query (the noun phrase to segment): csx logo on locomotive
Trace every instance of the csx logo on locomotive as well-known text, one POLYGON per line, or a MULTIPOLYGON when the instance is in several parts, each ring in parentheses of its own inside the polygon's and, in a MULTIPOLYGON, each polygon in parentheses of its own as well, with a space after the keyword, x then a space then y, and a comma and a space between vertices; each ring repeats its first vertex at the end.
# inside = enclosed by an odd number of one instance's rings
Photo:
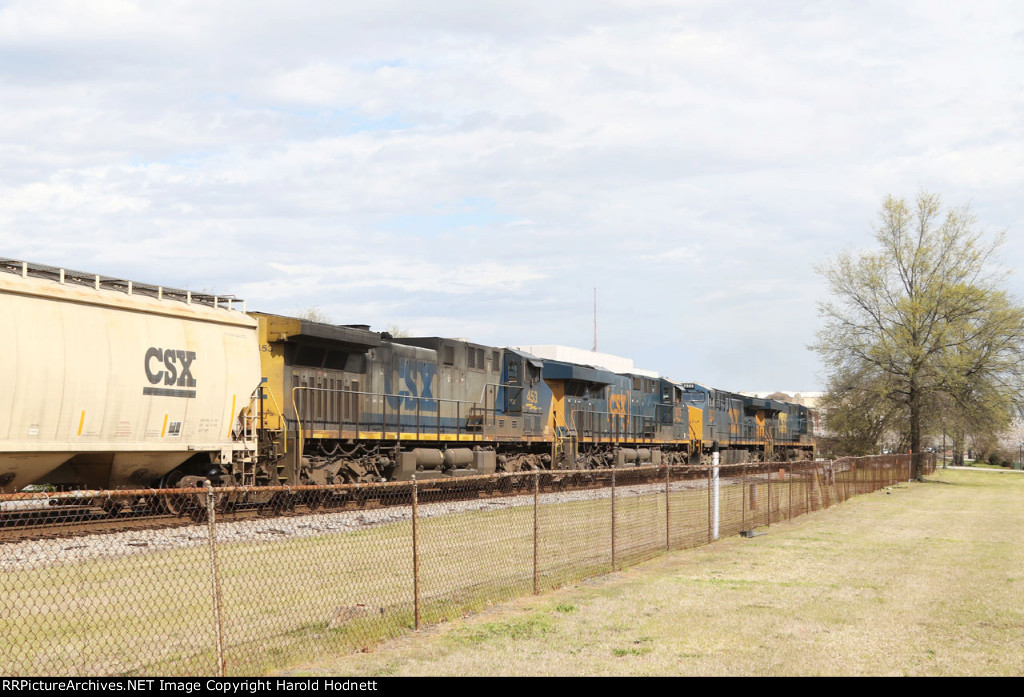
POLYGON ((144 387, 143 395, 191 398, 196 397, 196 389, 173 389, 177 388, 194 388, 198 384, 191 372, 191 367, 197 356, 196 352, 176 349, 164 349, 151 347, 146 350, 144 365, 146 376, 152 385, 163 385, 168 387, 144 387))
POLYGON ((430 363, 399 359, 397 363, 397 381, 405 388, 400 388, 395 396, 391 371, 385 374, 385 391, 389 396, 385 397, 390 409, 395 410, 401 408, 409 410, 418 410, 426 412, 437 412, 438 404, 432 394, 432 382, 436 375, 436 366, 430 363), (417 376, 422 384, 421 389, 417 384, 417 376))

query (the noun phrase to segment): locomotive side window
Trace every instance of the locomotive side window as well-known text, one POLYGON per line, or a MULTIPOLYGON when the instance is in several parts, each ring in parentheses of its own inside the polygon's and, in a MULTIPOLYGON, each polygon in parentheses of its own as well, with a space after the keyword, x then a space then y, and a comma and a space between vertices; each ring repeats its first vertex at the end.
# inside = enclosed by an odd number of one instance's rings
POLYGON ((447 344, 444 348, 444 356, 443 360, 444 364, 449 366, 453 366, 455 362, 454 347, 447 344))
POLYGON ((485 353, 483 349, 471 347, 467 347, 467 368, 478 370, 485 370, 485 353))

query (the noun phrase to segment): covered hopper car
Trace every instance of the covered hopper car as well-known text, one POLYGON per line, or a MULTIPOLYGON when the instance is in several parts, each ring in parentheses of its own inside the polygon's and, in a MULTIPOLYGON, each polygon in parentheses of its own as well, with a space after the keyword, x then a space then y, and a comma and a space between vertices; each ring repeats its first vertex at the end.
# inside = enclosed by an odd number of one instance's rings
POLYGON ((185 470, 212 471, 255 457, 256 440, 238 426, 261 376, 256 343, 257 322, 229 299, 4 259, 0 261, 0 314, 7 328, 0 356, 0 487, 9 493, 34 483, 50 483, 87 488, 134 488, 181 481, 185 470))
POLYGON ((396 338, 363 325, 335 325, 245 310, 240 301, 0 258, 0 312, 11 329, 0 357, 0 485, 7 493, 31 484, 92 488, 242 484, 247 486, 379 481, 546 468, 585 468, 708 462, 716 450, 725 462, 806 457, 813 453, 810 414, 800 405, 748 397, 644 374, 619 373, 574 361, 545 359, 523 351, 440 337, 396 338))

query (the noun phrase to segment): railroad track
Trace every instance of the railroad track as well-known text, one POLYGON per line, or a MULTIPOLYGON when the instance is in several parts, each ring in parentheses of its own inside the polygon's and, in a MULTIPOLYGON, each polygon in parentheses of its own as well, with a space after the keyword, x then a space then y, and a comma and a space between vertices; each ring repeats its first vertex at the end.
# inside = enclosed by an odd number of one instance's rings
MULTIPOLYGON (((206 498, 210 490, 220 498, 215 516, 219 522, 283 516, 299 516, 328 511, 332 512, 411 505, 412 485, 408 482, 329 487, 230 487, 203 489, 74 492, 0 496, 0 544, 37 539, 71 538, 95 534, 192 526, 207 519, 206 498)), ((481 499, 531 493, 534 487, 534 475, 518 473, 513 475, 425 480, 416 484, 419 503, 481 499)), ((610 471, 557 473, 541 473, 537 485, 539 494, 606 487, 611 485, 610 471)), ((630 483, 643 483, 652 477, 633 475, 630 483)))
MULTIPOLYGON (((193 526, 207 520, 206 498, 211 492, 218 497, 215 514, 218 522, 231 522, 259 518, 292 517, 325 512, 336 512, 412 505, 412 482, 392 482, 375 484, 278 487, 217 487, 210 489, 152 489, 125 491, 87 491, 5 495, 0 497, 0 544, 37 539, 63 539, 97 534, 193 526)), ((417 482, 416 492, 419 503, 451 502, 531 494, 536 486, 539 495, 610 487, 614 476, 619 487, 665 482, 665 468, 639 468, 543 472, 536 476, 532 471, 494 475, 430 479, 417 482)), ((707 479, 707 467, 673 468, 671 481, 707 479)), ((746 476, 754 478, 764 475, 773 465, 763 468, 750 465, 746 476)))

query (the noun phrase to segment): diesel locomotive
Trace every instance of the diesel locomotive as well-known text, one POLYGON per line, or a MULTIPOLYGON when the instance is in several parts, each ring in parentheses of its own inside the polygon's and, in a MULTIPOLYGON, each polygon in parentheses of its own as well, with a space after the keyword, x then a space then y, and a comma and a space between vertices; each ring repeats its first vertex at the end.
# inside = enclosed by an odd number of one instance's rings
POLYGON ((362 325, 337 325, 247 310, 243 302, 231 297, 178 290, 0 258, 0 312, 9 325, 7 345, 0 358, 0 488, 9 493, 30 484, 97 489, 237 484, 251 486, 404 480, 521 470, 614 467, 708 462, 716 451, 723 463, 812 457, 811 416, 805 406, 738 395, 696 384, 675 382, 645 371, 618 372, 580 360, 556 360, 511 347, 494 347, 446 337, 397 338, 362 325))

